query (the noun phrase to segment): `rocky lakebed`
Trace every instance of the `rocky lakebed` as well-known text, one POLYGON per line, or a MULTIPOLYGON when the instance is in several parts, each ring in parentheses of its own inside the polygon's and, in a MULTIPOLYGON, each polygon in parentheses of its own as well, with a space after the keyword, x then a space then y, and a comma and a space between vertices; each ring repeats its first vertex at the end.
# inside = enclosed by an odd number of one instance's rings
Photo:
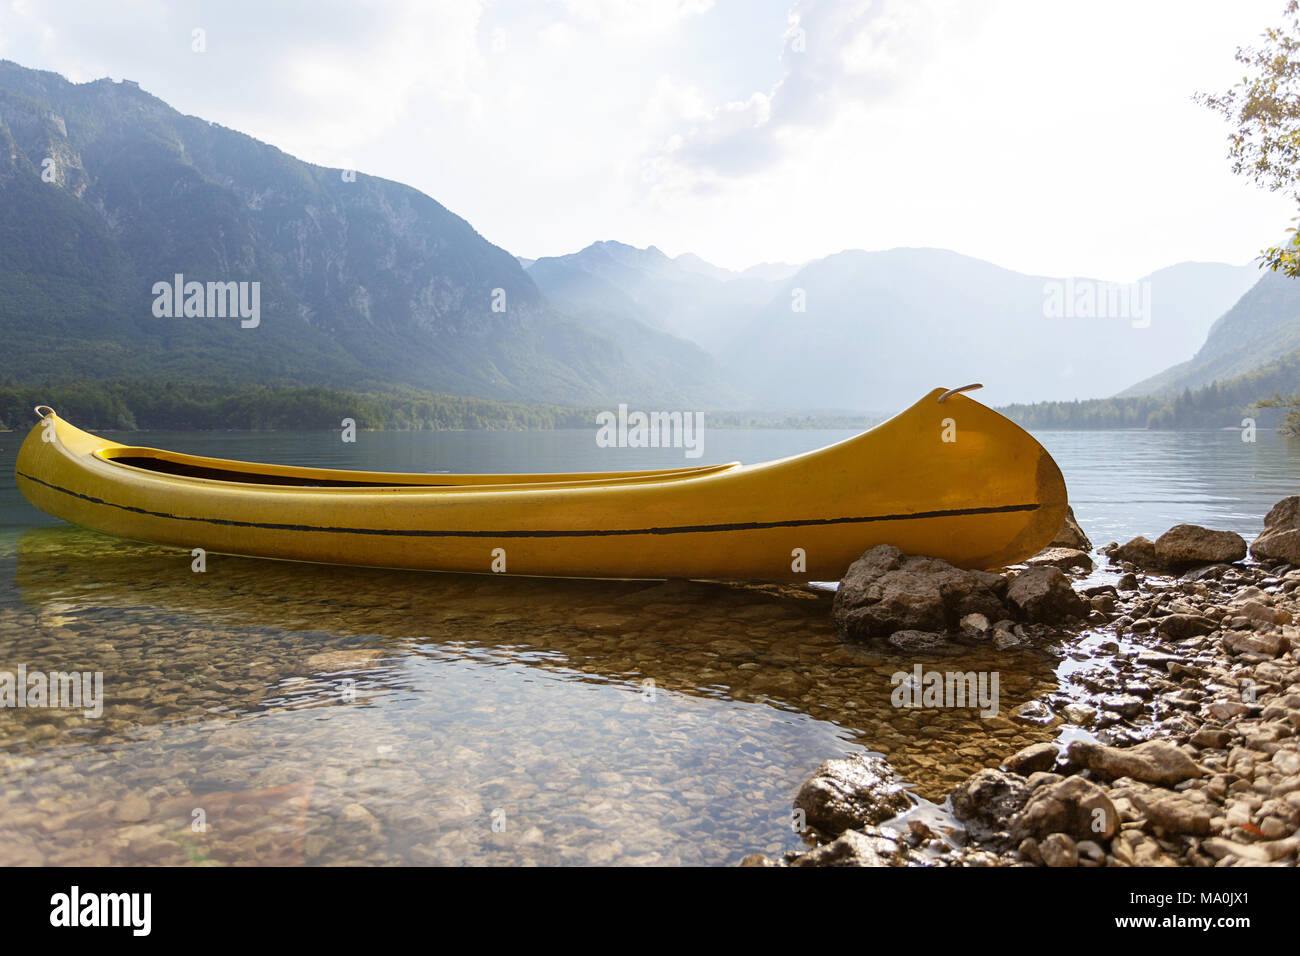
POLYGON ((1056 540, 1028 562, 999 574, 958 569, 942 561, 880 545, 852 565, 834 598, 833 617, 838 637, 893 653, 900 668, 895 707, 921 707, 920 714, 984 706, 996 697, 996 673, 946 673, 943 659, 974 646, 1045 648, 1067 662, 1059 688, 1016 706, 1007 716, 1017 723, 1043 728, 1045 738, 967 776, 940 800, 922 798, 886 754, 865 751, 825 761, 797 792, 790 819, 809 848, 777 855, 752 853, 742 866, 1296 866, 1300 834, 1300 496, 1290 496, 1270 509, 1263 532, 1249 545, 1236 533, 1181 523, 1152 541, 1144 537, 1095 549, 1071 513, 1056 540), (1098 558, 1105 575, 1092 573, 1098 558))
POLYGON ((52 707, 8 708, 0 721, 0 865, 27 865, 1040 865, 1294 866, 1300 817, 1300 628, 1300 497, 1279 502, 1251 547, 1238 535, 1187 526, 1097 550, 1070 521, 1049 549, 999 574, 968 571, 882 546, 862 555, 837 589, 692 581, 610 582, 425 574, 220 557, 195 576, 187 554, 61 526, 25 530, 0 570, 0 670, 103 672, 102 714, 52 707))

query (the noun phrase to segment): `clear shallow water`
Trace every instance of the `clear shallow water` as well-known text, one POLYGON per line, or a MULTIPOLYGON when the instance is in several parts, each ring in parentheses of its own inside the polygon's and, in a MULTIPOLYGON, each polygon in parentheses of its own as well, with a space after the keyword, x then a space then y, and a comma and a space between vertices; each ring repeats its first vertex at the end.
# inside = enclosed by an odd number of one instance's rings
MULTIPOLYGON (((26 506, 14 487, 11 467, 20 436, 0 434, 0 670, 102 670, 108 704, 98 719, 56 709, 0 710, 0 863, 732 863, 748 852, 798 847, 787 821, 794 791, 818 762, 861 747, 885 752, 921 793, 936 798, 978 766, 1052 734, 1006 717, 1015 706, 1057 686, 1056 662, 1029 652, 980 650, 944 660, 944 669, 1000 671, 1002 715, 985 719, 972 710, 906 711, 890 706, 890 675, 907 664, 838 644, 829 630, 829 597, 795 590, 682 583, 562 582, 324 567, 211 556, 206 575, 192 574, 185 552, 126 543, 64 525, 26 506)), ((1247 446, 1233 433, 1109 433, 1040 435, 1064 469, 1077 516, 1097 544, 1190 521, 1255 534, 1269 505, 1295 488, 1300 449, 1267 435, 1247 446)), ((603 470, 782 457, 846 437, 844 432, 709 431, 702 459, 685 460, 680 450, 599 449, 586 431, 538 433, 362 433, 352 446, 329 434, 136 433, 125 440, 222 457, 391 470, 503 471, 603 470)))
POLYGON ((1184 432, 1045 432, 1035 435, 1061 466, 1077 518, 1096 546, 1142 534, 1153 538, 1180 521, 1239 532, 1249 541, 1261 531, 1266 511, 1282 497, 1300 492, 1300 441, 1281 439, 1271 432, 1259 432, 1256 443, 1244 443, 1236 431, 1184 432))

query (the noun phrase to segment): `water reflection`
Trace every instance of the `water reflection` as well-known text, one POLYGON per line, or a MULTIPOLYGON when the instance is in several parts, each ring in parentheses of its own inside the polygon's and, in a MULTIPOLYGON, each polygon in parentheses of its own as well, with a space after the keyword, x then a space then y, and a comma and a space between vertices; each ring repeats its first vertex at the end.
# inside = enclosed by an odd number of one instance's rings
POLYGON ((1239 431, 1160 432, 1136 431, 1046 432, 1035 434, 1060 465, 1068 483, 1071 503, 1079 520, 1096 545, 1144 534, 1153 539, 1178 522, 1236 531, 1250 540, 1262 529, 1264 515, 1281 498, 1300 491, 1300 440, 1282 438, 1270 431, 1258 432, 1256 442, 1243 442, 1239 431))
POLYGON ((693 582, 592 582, 430 574, 283 563, 210 555, 206 574, 192 573, 186 552, 127 543, 75 528, 53 527, 25 532, 16 545, 13 600, 0 599, 0 669, 103 670, 108 704, 98 721, 63 710, 13 710, 0 714, 0 862, 439 862, 732 862, 745 852, 795 847, 787 819, 794 790, 818 762, 861 746, 885 752, 921 793, 934 798, 978 766, 1052 733, 1008 718, 1011 708, 1055 686, 1050 658, 979 649, 942 662, 944 669, 1000 671, 1002 714, 983 720, 972 710, 897 710, 890 705, 891 675, 906 663, 838 643, 830 630, 828 594, 693 582))

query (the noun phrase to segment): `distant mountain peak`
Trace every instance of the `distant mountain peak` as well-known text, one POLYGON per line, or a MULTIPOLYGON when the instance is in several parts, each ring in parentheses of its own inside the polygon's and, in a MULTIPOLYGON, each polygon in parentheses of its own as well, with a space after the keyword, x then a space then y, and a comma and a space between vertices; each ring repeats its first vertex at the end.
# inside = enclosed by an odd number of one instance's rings
MULTIPOLYGON (((512 255, 481 237, 469 223, 414 187, 306 163, 243 134, 179 112, 130 81, 103 79, 75 84, 60 76, 0 60, 0 236, 0 337, 17 357, 4 371, 19 382, 161 377, 192 383, 304 384, 354 388, 406 387, 485 398, 576 403, 714 401, 706 381, 711 360, 687 344, 659 334, 626 351, 604 331, 554 307, 512 255), (165 319, 151 311, 154 286, 179 274, 199 285, 244 284, 258 289, 259 323, 255 331, 186 305, 185 316, 165 319)), ((607 255, 623 255, 624 246, 604 246, 607 255)), ((668 260, 656 250, 636 254, 668 260)))
POLYGON ((677 256, 672 261, 681 267, 697 274, 724 281, 729 281, 738 277, 739 273, 715 265, 692 253, 687 252, 677 256))
POLYGON ((671 261, 663 252, 653 245, 642 248, 616 240, 600 240, 590 244, 574 256, 593 253, 604 254, 622 261, 649 261, 666 263, 671 261))

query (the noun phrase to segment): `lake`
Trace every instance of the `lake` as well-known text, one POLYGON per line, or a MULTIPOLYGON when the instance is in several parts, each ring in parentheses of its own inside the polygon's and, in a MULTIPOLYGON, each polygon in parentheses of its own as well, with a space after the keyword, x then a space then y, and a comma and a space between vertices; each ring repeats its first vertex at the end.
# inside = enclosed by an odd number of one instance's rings
MULTIPOLYGON (((209 555, 207 573, 193 574, 187 552, 123 542, 68 526, 31 509, 15 490, 12 466, 21 435, 0 432, 0 671, 102 671, 105 703, 101 716, 48 708, 0 710, 0 864, 215 863, 732 864, 749 852, 779 853, 802 845, 790 826, 791 800, 799 785, 823 759, 862 748, 884 753, 921 794, 936 800, 971 771, 1055 732, 1008 718, 1012 708, 1058 686, 1059 662, 1038 651, 975 649, 949 661, 961 670, 998 670, 1002 712, 898 710, 890 706, 891 674, 912 663, 839 644, 831 633, 827 592, 680 582, 576 582, 325 567, 209 555)), ((1235 432, 1133 432, 1041 432, 1066 477, 1077 518, 1096 544, 1159 533, 1181 520, 1256 535, 1269 506, 1298 487, 1300 444, 1265 434, 1248 444, 1235 432)), ((483 472, 632 469, 782 458, 849 436, 842 431, 710 430, 697 460, 676 449, 597 449, 593 431, 358 434, 354 445, 331 433, 133 433, 120 440, 227 458, 377 470, 483 472)))

